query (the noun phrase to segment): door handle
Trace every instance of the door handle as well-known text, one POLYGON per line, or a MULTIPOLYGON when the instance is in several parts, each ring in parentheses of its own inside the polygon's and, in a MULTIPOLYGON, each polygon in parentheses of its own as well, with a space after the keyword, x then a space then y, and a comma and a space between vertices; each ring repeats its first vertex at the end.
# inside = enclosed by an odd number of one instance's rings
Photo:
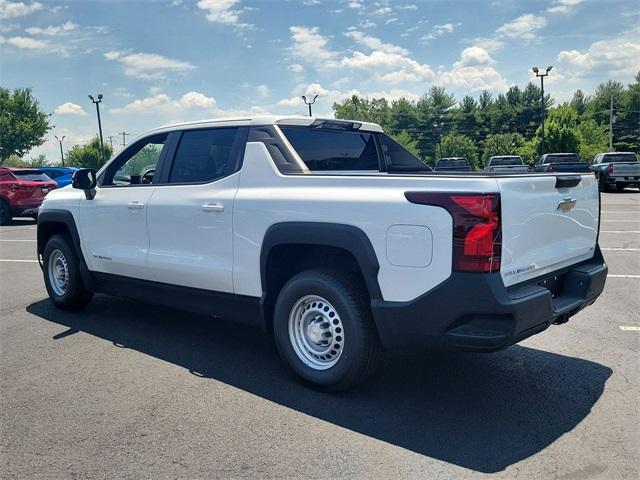
POLYGON ((206 203, 201 206, 202 210, 206 212, 220 212, 224 211, 224 204, 216 202, 214 203, 206 203))
POLYGON ((136 201, 132 201, 134 202, 130 202, 127 204, 129 209, 140 209, 144 208, 145 205, 143 203, 136 201))

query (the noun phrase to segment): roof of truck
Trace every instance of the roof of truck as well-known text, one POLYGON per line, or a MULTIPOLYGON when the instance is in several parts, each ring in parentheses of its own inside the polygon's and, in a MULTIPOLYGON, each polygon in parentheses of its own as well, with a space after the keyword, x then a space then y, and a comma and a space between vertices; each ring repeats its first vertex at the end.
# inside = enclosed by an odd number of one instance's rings
POLYGON ((383 132, 382 128, 377 124, 363 121, 339 119, 322 117, 292 116, 291 115, 283 116, 270 115, 268 116, 255 116, 209 119, 167 125, 150 130, 143 135, 151 133, 160 133, 177 129, 192 128, 202 128, 220 126, 249 126, 280 125, 288 125, 309 126, 317 121, 322 121, 360 124, 358 130, 364 131, 383 132))

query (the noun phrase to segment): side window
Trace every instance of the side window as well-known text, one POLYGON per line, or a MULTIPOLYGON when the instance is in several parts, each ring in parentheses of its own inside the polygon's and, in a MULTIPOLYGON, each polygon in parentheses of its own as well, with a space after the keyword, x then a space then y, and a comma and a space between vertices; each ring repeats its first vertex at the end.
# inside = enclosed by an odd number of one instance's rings
POLYGON ((195 183, 210 182, 229 175, 235 170, 237 163, 237 155, 234 155, 234 145, 239 132, 238 128, 221 128, 185 131, 182 135, 174 159, 169 177, 169 183, 195 183))
POLYGON ((384 133, 378 135, 382 149, 383 157, 388 170, 391 172, 395 171, 399 172, 404 171, 428 171, 433 169, 428 166, 419 158, 412 153, 403 146, 384 133))
POLYGON ((310 171, 379 171, 380 169, 374 134, 366 132, 352 131, 345 131, 292 126, 281 126, 281 130, 310 171))
POLYGON ((106 173, 102 184, 109 186, 126 186, 144 184, 150 184, 153 182, 156 166, 164 148, 168 134, 160 134, 142 140, 131 146, 112 163, 106 173))

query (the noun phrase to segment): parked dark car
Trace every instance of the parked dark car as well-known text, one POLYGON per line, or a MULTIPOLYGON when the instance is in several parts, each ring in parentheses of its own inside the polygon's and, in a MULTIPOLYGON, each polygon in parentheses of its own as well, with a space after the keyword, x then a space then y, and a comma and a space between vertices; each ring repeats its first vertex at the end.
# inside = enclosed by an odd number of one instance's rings
POLYGON ((467 172, 469 172, 473 169, 465 157, 451 157, 449 158, 442 158, 438 160, 435 167, 435 171, 467 172))
POLYGON ((502 155, 500 156, 494 156, 490 157, 485 168, 485 171, 499 173, 528 173, 529 168, 523 161, 522 157, 514 155, 502 155))
POLYGON ((48 192, 56 188, 56 183, 39 169, 15 168, 0 167, 0 225, 6 225, 10 223, 13 217, 22 216, 30 216, 36 219, 38 212, 38 208, 48 192))
POLYGON ((575 153, 549 153, 541 156, 534 168, 535 172, 571 172, 582 173, 591 171, 590 165, 586 162, 580 160, 579 156, 575 153))
POLYGON ((598 180, 599 187, 601 191, 605 191, 610 187, 615 187, 619 192, 628 186, 635 186, 640 188, 640 163, 637 156, 634 152, 609 152, 597 154, 593 161, 592 168, 598 180))
POLYGON ((70 184, 71 184, 73 173, 78 169, 74 167, 40 167, 39 170, 43 171, 45 174, 56 182, 58 188, 61 188, 70 184))

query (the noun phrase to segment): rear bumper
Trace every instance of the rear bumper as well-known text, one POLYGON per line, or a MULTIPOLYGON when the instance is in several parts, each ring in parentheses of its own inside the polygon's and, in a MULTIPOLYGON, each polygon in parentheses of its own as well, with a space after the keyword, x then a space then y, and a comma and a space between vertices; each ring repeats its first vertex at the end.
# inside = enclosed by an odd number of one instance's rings
POLYGON ((508 288, 504 286, 500 273, 486 274, 454 273, 442 284, 413 301, 407 302, 372 301, 372 310, 381 341, 385 348, 439 346, 478 351, 495 351, 506 347, 544 330, 554 323, 563 323, 582 309, 595 301, 604 288, 608 269, 598 248, 592 259, 527 282, 508 288))
POLYGON ((640 181, 640 176, 609 176, 605 177, 605 182, 609 183, 613 183, 636 184, 640 181))

